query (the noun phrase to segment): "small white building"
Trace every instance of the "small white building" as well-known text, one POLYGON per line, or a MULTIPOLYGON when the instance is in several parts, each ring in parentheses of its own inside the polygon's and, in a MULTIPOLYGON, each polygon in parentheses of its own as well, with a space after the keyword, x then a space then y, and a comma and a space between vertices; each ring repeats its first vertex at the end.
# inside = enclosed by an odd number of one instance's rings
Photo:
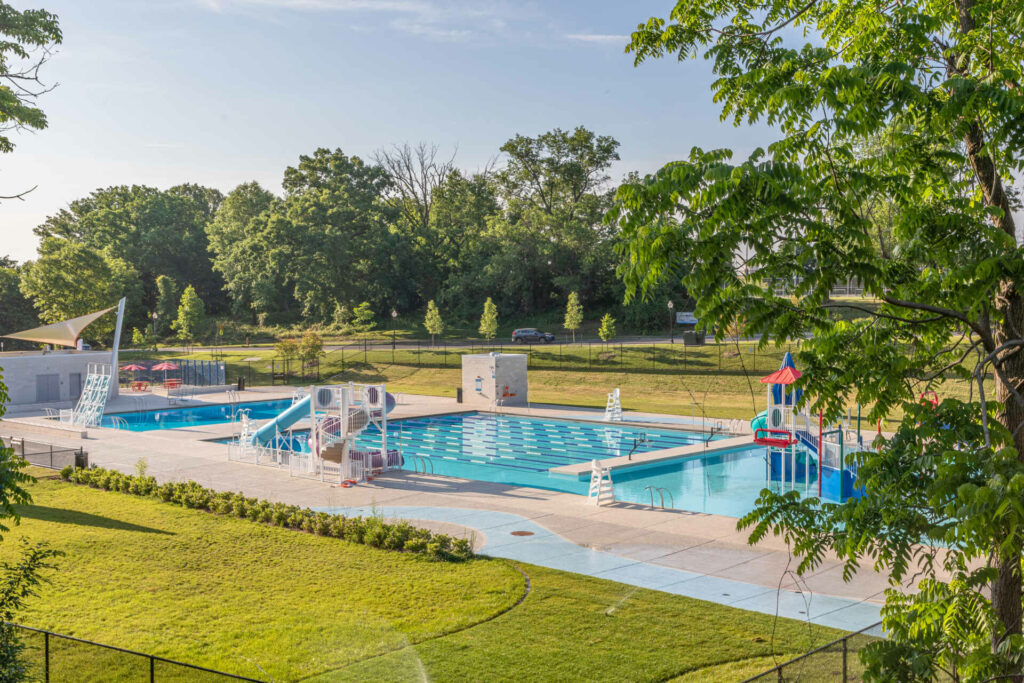
POLYGON ((78 400, 84 387, 89 365, 97 363, 112 364, 111 351, 81 351, 69 349, 56 351, 20 351, 0 353, 0 372, 3 382, 7 386, 11 405, 46 404, 51 407, 68 407, 78 400))
POLYGON ((85 389, 90 365, 103 364, 113 369, 114 381, 110 382, 109 397, 117 397, 116 369, 118 365, 118 350, 123 320, 125 300, 121 299, 118 305, 79 317, 29 330, 5 334, 3 336, 47 345, 70 347, 62 350, 16 351, 0 353, 0 374, 8 390, 10 405, 22 406, 40 404, 55 408, 68 406, 58 404, 74 404, 85 389), (113 345, 110 351, 84 351, 78 337, 85 328, 100 317, 115 310, 117 314, 113 345))
POLYGON ((462 382, 463 404, 473 408, 491 409, 501 406, 526 406, 528 402, 527 357, 523 354, 509 354, 492 353, 467 355, 462 356, 462 382))

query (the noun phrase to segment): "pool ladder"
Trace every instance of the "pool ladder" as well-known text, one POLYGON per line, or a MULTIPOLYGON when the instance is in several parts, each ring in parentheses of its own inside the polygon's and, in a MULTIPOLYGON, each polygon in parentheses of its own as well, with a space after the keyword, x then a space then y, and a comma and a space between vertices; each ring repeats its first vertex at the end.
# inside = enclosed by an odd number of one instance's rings
POLYGON ((115 429, 122 430, 128 430, 128 425, 127 421, 123 418, 118 416, 108 416, 111 421, 111 427, 115 429))
POLYGON ((409 459, 413 462, 414 472, 419 473, 427 474, 429 465, 429 473, 434 474, 434 468, 432 460, 424 456, 411 456, 409 459))
POLYGON ((652 508, 656 507, 654 503, 654 493, 658 491, 661 509, 666 509, 665 507, 664 500, 665 494, 668 494, 670 501, 670 507, 675 508, 672 492, 665 488, 652 486, 648 486, 643 489, 649 492, 651 501, 650 505, 652 508))

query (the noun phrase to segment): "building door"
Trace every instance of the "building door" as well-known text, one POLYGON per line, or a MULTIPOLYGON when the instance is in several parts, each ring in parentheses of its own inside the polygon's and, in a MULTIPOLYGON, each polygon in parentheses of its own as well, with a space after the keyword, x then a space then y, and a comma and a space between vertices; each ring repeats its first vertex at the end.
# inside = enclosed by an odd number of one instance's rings
POLYGON ((82 393, 82 373, 69 373, 69 399, 76 402, 82 393))
POLYGON ((41 374, 36 376, 37 390, 36 403, 56 402, 60 400, 60 389, 59 374, 41 374))

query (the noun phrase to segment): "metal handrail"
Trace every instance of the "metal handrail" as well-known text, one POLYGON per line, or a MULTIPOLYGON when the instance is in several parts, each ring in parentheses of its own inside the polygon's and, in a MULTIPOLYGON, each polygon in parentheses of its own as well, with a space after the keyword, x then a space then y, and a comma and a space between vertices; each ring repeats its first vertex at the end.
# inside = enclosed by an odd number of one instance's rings
POLYGON ((124 418, 114 415, 109 416, 111 423, 111 427, 115 429, 122 430, 128 430, 128 422, 124 418))
POLYGON ((674 508, 674 497, 668 489, 660 487, 648 486, 643 489, 649 492, 651 501, 650 507, 654 508, 655 507, 653 495, 656 490, 659 494, 660 505, 661 509, 665 509, 664 498, 665 494, 669 495, 671 507, 674 508))

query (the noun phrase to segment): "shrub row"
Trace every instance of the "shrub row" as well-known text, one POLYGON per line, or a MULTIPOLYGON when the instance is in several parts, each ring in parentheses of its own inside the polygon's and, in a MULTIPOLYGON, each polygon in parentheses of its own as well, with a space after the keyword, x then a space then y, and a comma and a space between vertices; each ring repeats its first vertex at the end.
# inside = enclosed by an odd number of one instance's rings
POLYGON ((157 497, 165 502, 222 515, 230 515, 248 520, 385 549, 403 551, 447 561, 463 561, 473 556, 471 542, 416 527, 402 521, 391 523, 376 517, 346 517, 244 496, 240 493, 220 492, 204 487, 193 481, 158 484, 154 477, 124 474, 116 471, 97 467, 82 469, 69 466, 60 471, 63 480, 100 489, 150 497, 157 497))

